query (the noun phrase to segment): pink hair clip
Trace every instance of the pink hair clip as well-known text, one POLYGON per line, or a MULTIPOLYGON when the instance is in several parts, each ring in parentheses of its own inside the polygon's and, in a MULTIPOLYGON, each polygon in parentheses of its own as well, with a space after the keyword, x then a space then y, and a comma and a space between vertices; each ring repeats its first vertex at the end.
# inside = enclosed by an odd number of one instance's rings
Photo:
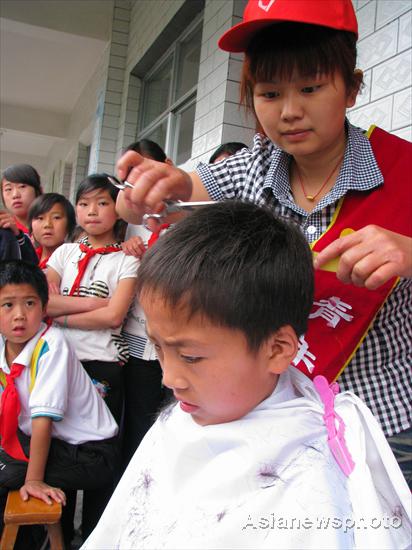
POLYGON ((341 417, 334 411, 334 403, 335 397, 339 392, 339 387, 337 383, 333 383, 329 386, 327 379, 323 376, 317 375, 313 381, 314 385, 324 405, 325 414, 323 415, 328 435, 328 444, 336 461, 345 475, 348 476, 354 471, 355 464, 346 445, 344 436, 345 430, 345 424, 341 417))

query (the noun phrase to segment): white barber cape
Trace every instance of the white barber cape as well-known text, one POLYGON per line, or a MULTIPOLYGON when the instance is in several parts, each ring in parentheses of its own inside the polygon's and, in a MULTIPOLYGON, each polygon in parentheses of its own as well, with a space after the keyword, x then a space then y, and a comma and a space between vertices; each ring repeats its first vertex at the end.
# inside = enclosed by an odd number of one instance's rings
POLYGON ((148 433, 132 459, 96 528, 82 549, 306 549, 400 549, 409 547, 411 539, 411 494, 380 428, 367 407, 353 394, 345 392, 335 397, 335 410, 346 423, 345 439, 356 467, 348 478, 341 470, 329 449, 323 417, 324 407, 311 381, 292 367, 280 377, 274 393, 239 421, 201 427, 177 405, 163 413, 148 433))

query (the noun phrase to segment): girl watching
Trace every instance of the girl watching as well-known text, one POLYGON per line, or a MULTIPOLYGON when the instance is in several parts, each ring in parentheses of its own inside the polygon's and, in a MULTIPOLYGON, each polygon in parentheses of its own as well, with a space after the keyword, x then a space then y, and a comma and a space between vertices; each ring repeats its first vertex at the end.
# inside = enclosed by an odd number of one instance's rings
POLYGON ((37 245, 36 252, 38 256, 40 268, 45 269, 48 261, 52 253, 62 244, 68 240, 76 224, 75 212, 73 207, 69 200, 62 195, 57 193, 45 193, 37 198, 30 207, 28 220, 29 224, 29 229, 37 245))
MULTIPOLYGON (((61 325, 67 338, 74 343, 76 354, 112 413, 116 421, 120 425, 124 394, 122 365, 129 359, 128 347, 121 334, 121 327, 134 296, 138 264, 138 260, 122 252, 119 235, 124 224, 116 214, 115 205, 118 190, 108 180, 105 174, 94 174, 87 177, 79 184, 75 199, 77 221, 86 234, 78 243, 66 243, 57 248, 47 263, 47 279, 52 288, 60 292, 51 294, 47 313, 61 325)), ((82 529, 84 537, 88 535, 100 516, 111 494, 111 490, 84 492, 84 509, 94 510, 95 514, 83 514, 82 529)))

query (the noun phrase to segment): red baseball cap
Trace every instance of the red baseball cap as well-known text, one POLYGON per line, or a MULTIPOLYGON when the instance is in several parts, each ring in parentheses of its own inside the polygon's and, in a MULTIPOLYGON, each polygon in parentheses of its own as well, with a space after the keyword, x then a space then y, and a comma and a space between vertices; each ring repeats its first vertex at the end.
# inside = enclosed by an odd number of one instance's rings
POLYGON ((358 36, 358 29, 357 20, 351 0, 249 0, 243 15, 243 22, 236 25, 224 33, 218 42, 219 48, 231 52, 242 52, 246 50, 250 40, 256 32, 272 24, 285 21, 318 25, 351 32, 358 36))

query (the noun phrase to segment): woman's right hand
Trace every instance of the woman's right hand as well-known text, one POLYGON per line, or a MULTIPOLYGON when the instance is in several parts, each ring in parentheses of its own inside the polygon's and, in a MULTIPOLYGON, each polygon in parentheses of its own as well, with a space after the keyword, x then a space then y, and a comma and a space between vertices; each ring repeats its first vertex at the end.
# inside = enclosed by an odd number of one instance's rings
POLYGON ((119 194, 117 206, 119 214, 128 221, 132 218, 128 217, 128 210, 132 212, 133 223, 140 223, 144 213, 159 213, 164 209, 164 199, 170 199, 188 201, 192 194, 192 180, 190 175, 182 170, 172 165, 148 159, 133 151, 127 151, 119 160, 117 164, 117 173, 120 180, 125 180, 134 185, 133 189, 127 188, 119 194))

